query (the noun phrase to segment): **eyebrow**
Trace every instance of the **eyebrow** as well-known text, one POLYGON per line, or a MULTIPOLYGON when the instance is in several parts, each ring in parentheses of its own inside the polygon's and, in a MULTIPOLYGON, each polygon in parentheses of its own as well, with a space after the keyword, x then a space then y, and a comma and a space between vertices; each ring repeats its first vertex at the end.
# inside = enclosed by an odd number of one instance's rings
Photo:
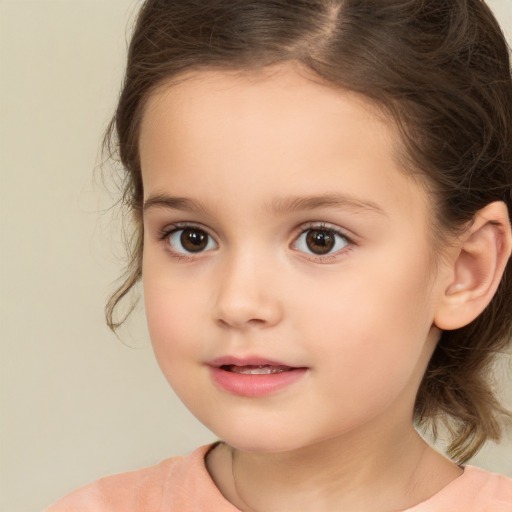
POLYGON ((201 203, 188 198, 168 196, 161 194, 157 194, 148 197, 144 202, 143 207, 143 211, 146 211, 152 208, 161 208, 181 210, 196 213, 208 214, 208 208, 201 203))
POLYGON ((346 210, 361 211, 373 211, 385 215, 384 210, 377 204, 372 201, 361 200, 352 196, 343 194, 320 194, 322 195, 304 196, 294 196, 282 198, 277 198, 271 203, 269 208, 271 212, 277 215, 290 212, 294 212, 304 210, 310 210, 333 207, 346 210))
MULTIPOLYGON (((275 215, 279 215, 298 211, 319 209, 324 208, 335 208, 354 211, 372 211, 385 216, 386 212, 376 203, 372 201, 363 200, 344 194, 320 194, 322 195, 302 196, 293 196, 274 199, 268 206, 268 210, 275 215)), ((162 194, 157 194, 149 197, 144 201, 143 210, 146 211, 155 207, 160 208, 173 209, 209 215, 210 213, 208 207, 200 202, 184 197, 175 197, 162 194)))

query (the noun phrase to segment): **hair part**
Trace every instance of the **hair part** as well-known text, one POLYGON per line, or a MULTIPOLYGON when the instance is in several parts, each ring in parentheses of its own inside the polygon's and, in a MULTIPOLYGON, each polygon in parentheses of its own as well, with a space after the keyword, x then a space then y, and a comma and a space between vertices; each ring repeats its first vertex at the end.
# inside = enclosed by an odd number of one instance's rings
MULTIPOLYGON (((495 18, 482 0, 208 0, 147 0, 140 10, 129 49, 126 74, 117 110, 105 137, 105 147, 118 155, 125 171, 124 205, 134 214, 134 236, 123 281, 106 306, 107 323, 113 330, 125 320, 114 321, 114 312, 141 277, 143 242, 142 210, 143 192, 138 142, 141 121, 147 101, 157 88, 189 72, 207 69, 253 71, 292 61, 328 85, 362 94, 393 119, 402 138, 401 163, 408 172, 422 180, 431 193, 436 224, 433 228, 439 240, 464 228, 486 204, 504 200, 512 217, 512 85, 508 46, 495 18)), ((414 413, 417 424, 423 426, 446 420, 453 438, 448 450, 456 461, 463 462, 476 453, 487 439, 499 440, 502 430, 500 418, 508 414, 499 404, 490 381, 491 367, 496 354, 508 348, 512 332, 512 265, 510 260, 495 296, 484 312, 465 328, 444 332, 432 357, 417 396, 414 413)))

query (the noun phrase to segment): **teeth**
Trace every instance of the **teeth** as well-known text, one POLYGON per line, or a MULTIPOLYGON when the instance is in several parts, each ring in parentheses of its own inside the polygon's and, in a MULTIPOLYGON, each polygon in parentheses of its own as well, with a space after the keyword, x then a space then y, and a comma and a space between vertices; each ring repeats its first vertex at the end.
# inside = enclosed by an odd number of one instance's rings
POLYGON ((240 374, 251 375, 264 375, 280 373, 291 370, 291 368, 283 366, 256 365, 238 366, 232 365, 227 366, 222 367, 231 372, 240 374))

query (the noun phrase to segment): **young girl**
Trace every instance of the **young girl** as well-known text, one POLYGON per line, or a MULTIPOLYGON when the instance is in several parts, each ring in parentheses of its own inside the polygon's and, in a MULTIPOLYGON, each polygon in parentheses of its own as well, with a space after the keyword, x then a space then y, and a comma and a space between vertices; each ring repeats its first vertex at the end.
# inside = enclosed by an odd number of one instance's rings
POLYGON ((339 511, 362 512, 512 512, 512 480, 463 464, 488 439, 499 439, 504 411, 493 394, 490 371, 494 356, 507 347, 511 336, 512 86, 507 45, 492 14, 481 0, 147 0, 142 7, 130 47, 126 77, 112 129, 126 173, 125 199, 132 211, 137 236, 125 281, 107 306, 108 321, 114 329, 113 313, 120 300, 142 278, 148 324, 156 356, 168 381, 187 406, 222 441, 146 469, 104 478, 62 499, 48 511, 311 512, 339 511), (446 423, 452 436, 448 459, 429 446, 414 428, 446 423))

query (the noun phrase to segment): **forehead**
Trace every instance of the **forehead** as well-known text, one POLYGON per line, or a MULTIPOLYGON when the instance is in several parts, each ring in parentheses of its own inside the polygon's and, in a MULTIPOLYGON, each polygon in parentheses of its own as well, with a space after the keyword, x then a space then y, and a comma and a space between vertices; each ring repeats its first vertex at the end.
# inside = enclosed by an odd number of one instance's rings
MULTIPOLYGON (((351 102, 356 103, 362 109, 366 109, 369 115, 380 118, 384 122, 388 122, 386 116, 380 113, 378 107, 368 98, 361 94, 331 84, 309 70, 300 65, 292 63, 283 63, 257 69, 203 69, 186 71, 166 81, 156 88, 146 105, 146 112, 153 105, 170 93, 177 100, 185 98, 200 101, 206 91, 210 95, 228 93, 231 102, 242 101, 246 103, 253 103, 260 100, 265 96, 269 100, 285 104, 287 100, 293 103, 297 99, 303 99, 308 98, 314 102, 312 106, 316 109, 328 104, 332 111, 332 103, 343 102, 343 97, 350 96, 351 102)), ((295 107, 307 105, 295 103, 295 107)))
POLYGON ((290 195, 301 195, 306 188, 311 193, 324 194, 334 187, 347 194, 363 194, 365 200, 372 202, 387 192, 387 201, 403 201, 422 192, 400 167, 395 156, 400 143, 395 125, 364 97, 355 93, 329 87, 301 74, 288 65, 258 72, 220 71, 201 71, 187 74, 175 83, 162 86, 148 100, 142 120, 140 136, 140 150, 145 196, 162 193, 171 185, 181 195, 190 195, 192 182, 196 193, 205 195, 224 184, 224 190, 238 194, 257 190, 269 196, 276 195, 279 189, 287 191, 290 195))
POLYGON ((208 150, 210 144, 221 150, 225 148, 257 151, 264 148, 266 153, 278 146, 282 152, 291 150, 298 155, 321 144, 324 150, 346 136, 347 127, 350 122, 349 131, 361 134, 361 144, 366 144, 367 150, 371 147, 386 147, 391 150, 400 143, 394 124, 364 97, 355 93, 326 86, 311 76, 305 76, 291 65, 279 65, 258 71, 220 70, 206 70, 185 73, 169 83, 164 83, 148 98, 142 116, 139 143, 142 162, 160 151, 185 153, 189 143, 195 145, 189 157, 201 150, 208 150))
POLYGON ((277 115, 283 122, 289 121, 291 130, 296 132, 298 127, 293 125, 293 120, 308 120, 310 124, 357 111, 360 118, 380 123, 384 129, 380 130, 381 136, 392 135, 389 139, 391 143, 399 140, 392 120, 381 111, 378 106, 362 95, 326 84, 318 77, 291 64, 281 64, 256 71, 230 70, 213 70, 191 71, 178 76, 170 82, 164 82, 149 98, 145 105, 140 132, 144 132, 148 124, 164 116, 169 120, 173 117, 186 117, 191 120, 197 114, 202 117, 202 124, 205 130, 209 127, 208 122, 215 116, 214 121, 225 126, 228 121, 235 122, 250 118, 250 124, 255 130, 261 127, 268 133, 273 127, 268 123, 270 114, 275 125, 277 115))

